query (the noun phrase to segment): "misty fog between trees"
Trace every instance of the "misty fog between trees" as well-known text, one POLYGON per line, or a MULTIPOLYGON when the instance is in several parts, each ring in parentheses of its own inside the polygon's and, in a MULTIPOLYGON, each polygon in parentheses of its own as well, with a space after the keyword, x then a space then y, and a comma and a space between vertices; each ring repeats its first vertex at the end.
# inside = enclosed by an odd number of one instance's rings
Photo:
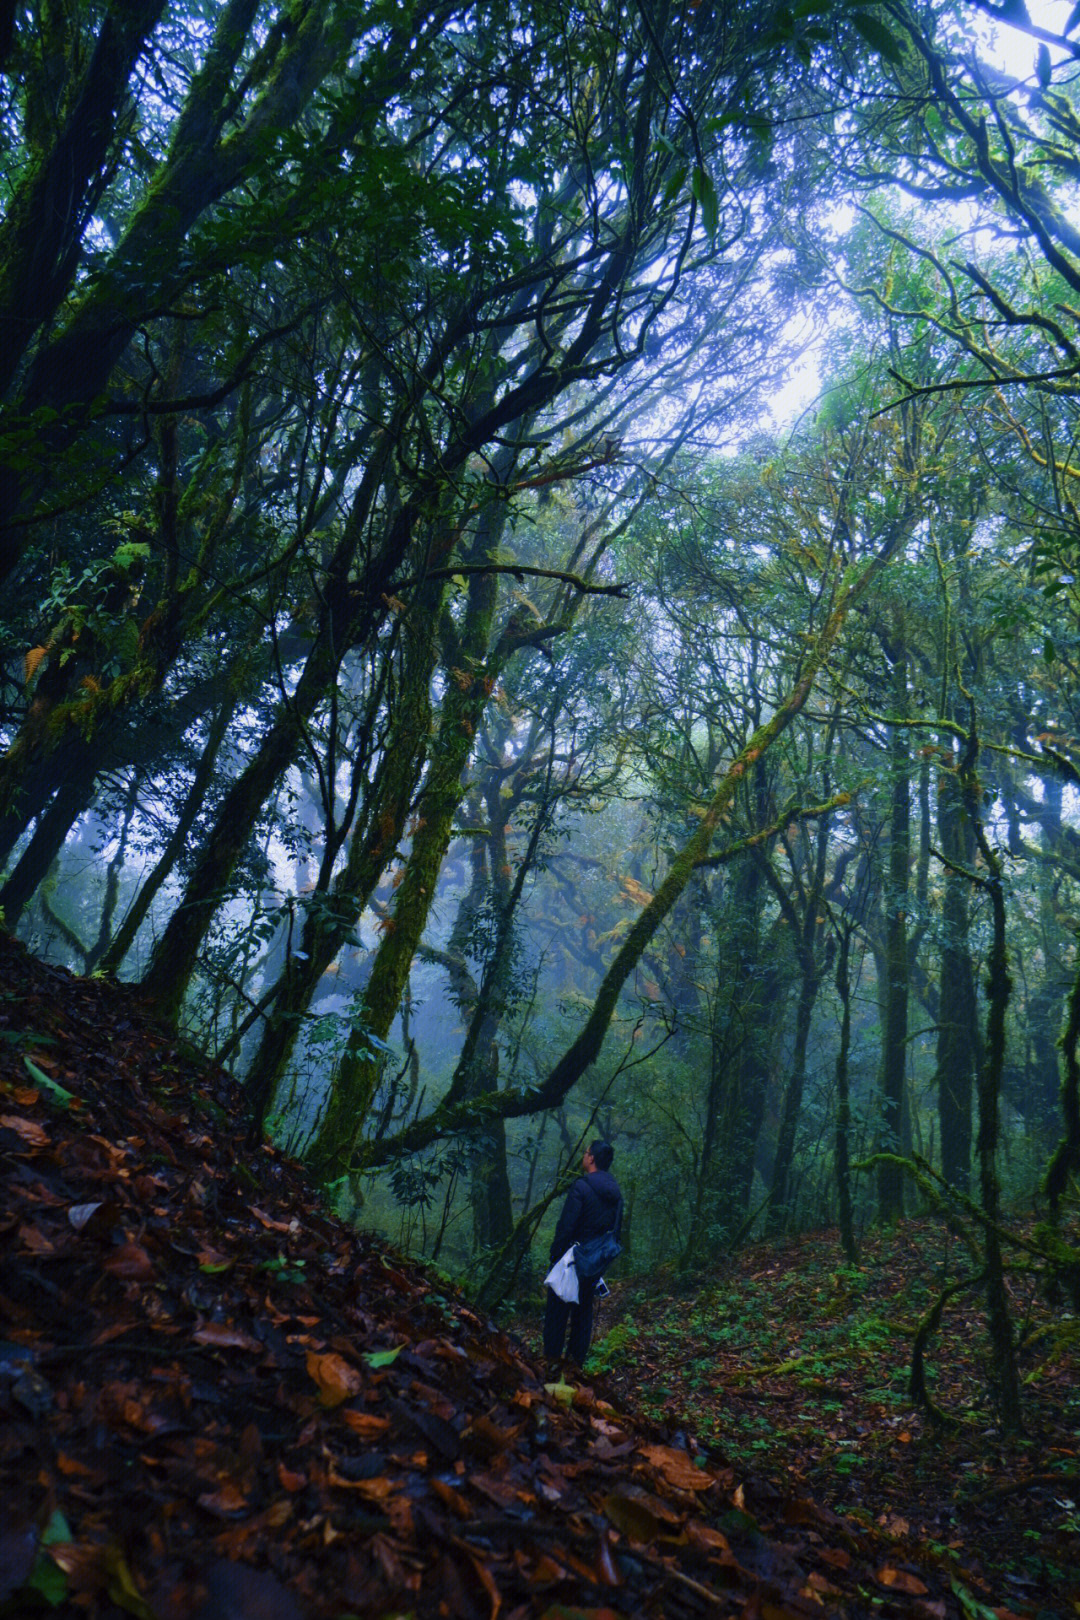
POLYGON ((1078 1296, 1080 863, 1080 446, 1080 16, 974 3, 385 3, 130 0, 0 7, 4 147, 0 295, 4 925, 56 962, 138 983, 155 1009, 245 1084, 252 1152, 266 1136, 303 1160, 342 1211, 438 1261, 491 1306, 536 1285, 559 1200, 589 1138, 610 1138, 626 1200, 623 1269, 703 1267, 749 1238, 835 1224, 850 1257, 868 1223, 941 1207, 963 1228, 985 1302, 1005 1415, 1017 1399, 1007 1295, 1014 1216, 1039 1216, 1024 1255, 1078 1296), (821 385, 790 422, 777 403, 801 363, 821 385))

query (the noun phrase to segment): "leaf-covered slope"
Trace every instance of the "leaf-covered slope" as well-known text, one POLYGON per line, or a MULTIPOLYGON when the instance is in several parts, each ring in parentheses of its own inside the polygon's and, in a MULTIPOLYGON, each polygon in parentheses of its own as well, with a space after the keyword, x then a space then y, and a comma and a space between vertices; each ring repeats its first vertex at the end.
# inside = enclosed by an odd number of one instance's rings
POLYGON ((241 1156, 232 1083, 195 1065, 125 990, 46 967, 0 935, 0 1156, 5 1184, 0 1227, 0 1491, 9 1511, 0 1526, 0 1613, 62 1612, 208 1620, 338 1616, 510 1617, 912 1615, 934 1620, 957 1611, 945 1584, 891 1578, 877 1546, 807 1499, 747 1482, 693 1446, 621 1413, 591 1389, 548 1388, 528 1351, 445 1292, 420 1268, 324 1213, 299 1171, 272 1152, 241 1156))

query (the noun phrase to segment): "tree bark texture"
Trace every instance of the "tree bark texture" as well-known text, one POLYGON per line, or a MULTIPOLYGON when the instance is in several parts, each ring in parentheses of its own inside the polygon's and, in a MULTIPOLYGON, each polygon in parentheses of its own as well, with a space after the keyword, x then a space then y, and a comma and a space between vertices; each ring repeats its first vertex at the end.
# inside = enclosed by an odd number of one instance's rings
POLYGON ((852 1264, 856 1263, 858 1255, 855 1233, 850 1168, 850 1137, 851 1115, 849 1065, 851 1038, 851 988, 850 959, 851 927, 841 923, 835 982, 841 1005, 841 1028, 836 1060, 837 1099, 834 1134, 834 1154, 837 1191, 838 1222, 842 1247, 846 1258, 852 1264))
MULTIPOLYGON (((878 1215, 884 1222, 902 1218, 904 1211, 904 1174, 895 1158, 902 1152, 907 1060, 909 961, 907 921, 911 854, 911 778, 910 745, 906 728, 898 723, 890 727, 889 750, 890 788, 889 838, 885 892, 885 945, 883 957, 880 1144, 888 1155, 878 1170, 878 1215)), ((908 714, 908 654, 902 640, 894 658, 892 677, 892 712, 900 721, 908 714)))
POLYGON ((986 1258, 986 1313, 995 1379, 995 1396, 999 1404, 1002 1425, 1006 1432, 1015 1432, 1021 1425, 1020 1387, 999 1228, 1000 1194, 997 1160, 1000 1135, 1000 1101, 1006 1051, 1006 1011, 1011 991, 1006 942, 1006 915, 1001 860, 986 835, 982 820, 981 787, 976 771, 977 745, 973 728, 966 757, 960 764, 960 777, 971 826, 988 876, 982 881, 991 903, 992 931, 987 983, 987 1029, 984 1053, 977 1084, 979 1118, 976 1143, 981 1203, 984 1216, 984 1250, 986 1258))
MULTIPOLYGON (((941 1170, 946 1181, 964 1193, 969 1189, 973 1127, 974 1086, 980 1060, 975 981, 970 944, 970 880, 963 871, 947 866, 944 873, 936 1074, 935 1079, 941 1142, 941 1170)), ((938 784, 938 830, 943 854, 958 866, 970 869, 973 864, 975 839, 955 771, 941 771, 938 784)))

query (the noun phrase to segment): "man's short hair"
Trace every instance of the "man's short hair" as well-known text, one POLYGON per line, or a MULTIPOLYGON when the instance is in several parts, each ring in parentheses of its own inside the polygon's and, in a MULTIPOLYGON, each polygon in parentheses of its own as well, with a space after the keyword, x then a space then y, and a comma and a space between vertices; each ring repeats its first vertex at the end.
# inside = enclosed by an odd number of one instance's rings
POLYGON ((612 1145, 605 1141, 597 1140, 592 1143, 589 1152, 598 1170, 609 1171, 613 1160, 614 1152, 612 1145))

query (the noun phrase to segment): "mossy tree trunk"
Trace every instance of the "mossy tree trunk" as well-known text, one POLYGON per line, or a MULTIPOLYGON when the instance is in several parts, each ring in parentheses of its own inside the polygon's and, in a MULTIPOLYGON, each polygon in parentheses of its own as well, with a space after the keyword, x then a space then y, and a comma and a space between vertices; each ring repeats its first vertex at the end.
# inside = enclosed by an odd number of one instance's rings
POLYGON ((715 1256, 718 1245, 732 1239, 746 1217, 768 1073, 766 1054, 773 1028, 775 1007, 764 989, 778 975, 776 963, 764 952, 761 930, 765 885, 761 869, 749 850, 736 858, 730 895, 734 926, 728 949, 717 964, 714 1000, 709 1013, 709 1071, 697 1177, 682 1264, 686 1267, 702 1266, 715 1256))
POLYGON ((980 1196, 983 1211, 987 1323, 994 1371, 995 1391, 1004 1430, 1015 1432, 1021 1425, 1020 1392, 1015 1343, 1008 1298, 999 1228, 1000 1214, 1000 1190, 997 1161, 1000 1137, 1000 1099, 1006 1052, 1006 1012, 1011 990, 1007 953, 1005 900, 1001 859, 985 833, 982 815, 982 789, 976 770, 978 743, 973 716, 968 744, 959 766, 959 778, 971 826, 986 874, 980 881, 990 900, 992 927, 987 980, 987 1025, 985 1047, 977 1081, 978 1125, 976 1143, 980 1196))
POLYGON ((248 762, 223 795, 214 823, 201 845, 183 895, 155 947, 141 986, 163 1016, 177 1018, 193 972, 202 941, 227 893, 233 871, 277 782, 306 742, 307 726, 328 696, 348 651, 364 643, 385 614, 384 596, 421 520, 421 504, 435 492, 430 490, 400 508, 385 535, 380 553, 368 563, 360 589, 353 583, 353 563, 364 544, 368 521, 384 482, 393 449, 394 433, 388 428, 371 459, 321 583, 320 610, 310 647, 294 691, 284 695, 274 718, 248 762))
MULTIPOLYGON (((825 957, 821 948, 831 819, 827 811, 818 818, 816 833, 811 839, 804 828, 797 828, 794 836, 802 842, 793 844, 786 829, 783 838, 794 880, 791 891, 781 884, 773 866, 756 850, 794 941, 799 978, 794 1037, 789 1076, 785 1089, 766 1211, 766 1231, 775 1236, 789 1224, 792 1216, 791 1176, 807 1069, 807 1054, 814 1007, 825 970, 825 957)), ((826 795, 830 785, 830 759, 834 745, 838 716, 834 713, 824 740, 820 765, 826 795)))
POLYGON ((395 1137, 361 1150, 355 1157, 356 1168, 366 1168, 415 1151, 434 1140, 469 1127, 479 1117, 521 1117, 558 1107, 599 1054, 624 986, 656 932, 701 864, 706 863, 720 820, 760 759, 803 711, 823 662, 831 652, 853 606, 910 535, 916 513, 914 503, 906 502, 889 525, 878 551, 868 562, 848 568, 838 582, 832 603, 799 675, 767 721, 757 728, 723 773, 691 836, 672 859, 668 871, 629 929, 604 976, 591 1011, 577 1037, 539 1085, 514 1093, 481 1098, 478 1102, 436 1107, 428 1116, 405 1127, 395 1137))
POLYGON ((1058 1042, 1068 984, 1061 968, 1063 931, 1059 915, 1060 876, 1055 862, 1062 843, 1064 783, 1059 773, 1043 776, 1039 840, 1043 858, 1037 864, 1035 874, 1039 900, 1038 923, 1042 973, 1028 1004, 1029 1056, 1024 1094, 1020 1105, 1032 1132, 1044 1145, 1053 1141, 1059 1121, 1060 1077, 1058 1055, 1058 1042))
POLYGON ((347 826, 336 839, 328 838, 314 893, 307 900, 298 951, 290 953, 270 994, 265 1028, 244 1080, 252 1113, 249 1139, 255 1141, 261 1133, 266 1112, 295 1048, 303 1018, 323 976, 355 928, 381 876, 393 858, 405 829, 409 810, 426 757, 431 723, 430 685, 438 645, 426 613, 414 611, 401 632, 405 648, 391 726, 382 740, 375 763, 363 749, 354 766, 354 802, 359 799, 345 863, 335 876, 333 870, 347 826))
MULTIPOLYGON (((765 1114, 771 1060, 785 1011, 786 959, 762 933, 767 887, 764 867, 756 849, 744 849, 728 865, 727 886, 711 895, 703 889, 695 903, 709 907, 710 926, 718 933, 727 922, 716 965, 712 1005, 704 1009, 709 1030, 709 1072, 696 1183, 681 1264, 689 1269, 709 1263, 719 1246, 735 1242, 745 1223, 752 1193, 758 1142, 765 1114)), ((761 826, 775 811, 768 770, 757 770, 745 796, 749 820, 761 826)))
POLYGON ((238 687, 234 684, 213 713, 196 770, 173 831, 148 877, 144 879, 102 959, 102 971, 116 974, 131 948, 155 897, 174 870, 187 845, 188 838, 203 807, 210 787, 219 751, 230 722, 240 701, 238 687))
MULTIPOLYGON (((497 597, 497 577, 477 572, 469 576, 467 607, 460 630, 446 612, 442 618, 443 658, 447 680, 436 737, 432 740, 426 777, 419 796, 411 849, 397 877, 392 914, 387 917, 369 978, 360 998, 354 1029, 331 1082, 327 1105, 317 1134, 305 1154, 312 1173, 325 1181, 343 1172, 367 1119, 379 1080, 380 1059, 368 1036, 384 1042, 390 1033, 435 894, 439 873, 452 835, 454 819, 466 791, 465 771, 479 726, 503 664, 515 647, 515 637, 508 632, 491 648, 497 597)), ((502 524, 497 522, 494 530, 483 530, 478 552, 494 544, 502 524)))
POLYGON ((798 931, 796 949, 799 977, 793 1044, 771 1176, 765 1221, 766 1233, 775 1236, 785 1230, 791 1222, 791 1175, 807 1070, 807 1053, 814 1009, 824 968, 817 949, 820 927, 816 912, 821 900, 821 886, 817 885, 807 899, 805 915, 797 921, 798 931))
POLYGON ((910 743, 904 721, 908 711, 908 654, 902 624, 892 654, 891 713, 896 722, 890 728, 888 751, 890 780, 889 839, 884 897, 885 927, 881 996, 882 1020, 879 1143, 886 1155, 878 1170, 877 1201, 879 1218, 886 1222, 904 1216, 904 1174, 896 1161, 903 1148, 903 1124, 907 1063, 909 976, 908 916, 911 850, 911 776, 910 743))
POLYGON ((1062 1137, 1049 1163, 1044 1180, 1044 1188, 1049 1201, 1052 1221, 1060 1222, 1061 1204, 1069 1185, 1070 1178, 1080 1172, 1080 1061, 1077 1056, 1080 1045, 1080 950, 1078 950, 1076 970, 1067 1003, 1065 1026, 1060 1040, 1063 1062, 1060 1095, 1064 1129, 1062 1137))
POLYGON ((974 1086, 980 1060, 975 981, 970 942, 970 880, 960 868, 971 868, 976 842, 955 771, 941 771, 938 786, 938 830, 943 854, 952 865, 945 867, 940 962, 940 983, 935 1084, 937 1093, 941 1144, 941 1169, 946 1182, 963 1192, 969 1189, 972 1146, 974 1086))
POLYGON ((839 924, 835 982, 841 1006, 841 1026, 835 1067, 837 1096, 834 1136, 834 1147, 838 1218, 841 1243, 846 1258, 852 1263, 857 1262, 858 1252, 855 1234, 850 1168, 850 1140, 851 1114, 849 1060, 851 1041, 851 989, 850 950, 854 924, 846 920, 839 924))
POLYGON ((785 959, 763 935, 763 916, 767 887, 761 865, 751 851, 739 859, 745 863, 737 890, 741 902, 737 936, 737 987, 729 987, 724 1053, 726 1070, 719 1135, 719 1149, 709 1175, 721 1231, 730 1242, 744 1225, 752 1196, 758 1145, 764 1118, 772 1063, 786 1011, 785 959))

